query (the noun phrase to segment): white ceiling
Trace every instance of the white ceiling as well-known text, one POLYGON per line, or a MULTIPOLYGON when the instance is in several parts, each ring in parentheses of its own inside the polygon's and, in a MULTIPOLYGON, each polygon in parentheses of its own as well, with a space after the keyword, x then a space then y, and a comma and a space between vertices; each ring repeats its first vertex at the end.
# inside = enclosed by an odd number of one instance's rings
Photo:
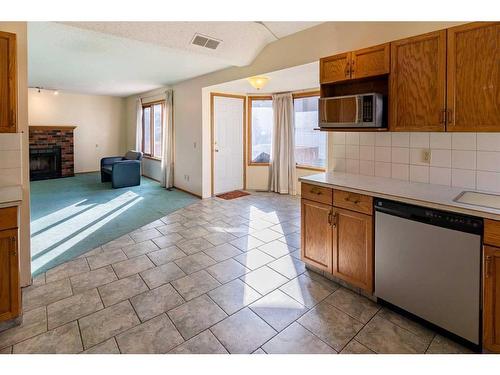
POLYGON ((91 94, 126 96, 154 89, 232 66, 242 66, 250 64, 265 46, 276 39, 273 34, 280 38, 319 24, 316 22, 264 22, 272 33, 259 23, 252 22, 54 22, 30 22, 28 28, 29 76, 29 85, 91 94), (190 44, 195 32, 223 41, 215 51, 190 44))

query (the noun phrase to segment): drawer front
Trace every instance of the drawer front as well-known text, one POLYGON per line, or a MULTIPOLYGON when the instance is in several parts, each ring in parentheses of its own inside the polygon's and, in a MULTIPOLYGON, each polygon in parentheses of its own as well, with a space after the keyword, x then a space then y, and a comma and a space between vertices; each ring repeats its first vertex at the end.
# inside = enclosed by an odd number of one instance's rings
POLYGON ((486 244, 495 246, 500 247, 500 221, 485 219, 484 222, 484 243, 486 244))
POLYGON ((356 193, 349 192, 335 189, 333 192, 333 206, 339 207, 366 214, 372 215, 373 209, 373 201, 372 197, 356 193))
POLYGON ((302 183, 301 188, 301 192, 302 198, 325 204, 331 205, 332 201, 333 189, 305 183, 302 183))
POLYGON ((17 207, 10 207, 6 208, 1 208, 0 211, 0 230, 13 229, 18 227, 17 220, 17 207))

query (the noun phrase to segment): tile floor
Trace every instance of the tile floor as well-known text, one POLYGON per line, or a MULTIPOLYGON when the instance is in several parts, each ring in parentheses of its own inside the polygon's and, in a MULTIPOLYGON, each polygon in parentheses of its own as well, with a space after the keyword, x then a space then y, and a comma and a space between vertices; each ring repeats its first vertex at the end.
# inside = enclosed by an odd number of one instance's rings
POLYGON ((467 349, 307 269, 300 260, 300 209, 298 198, 265 193, 255 194, 230 201, 215 199, 203 200, 179 210, 36 277, 32 286, 23 289, 24 321, 21 325, 0 333, 0 353, 333 353, 466 353, 467 349))

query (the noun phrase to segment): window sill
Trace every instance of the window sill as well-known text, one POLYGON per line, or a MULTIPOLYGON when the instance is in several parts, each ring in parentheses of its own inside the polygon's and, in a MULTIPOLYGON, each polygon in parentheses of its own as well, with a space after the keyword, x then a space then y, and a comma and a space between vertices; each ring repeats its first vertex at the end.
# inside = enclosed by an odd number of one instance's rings
POLYGON ((160 161, 163 159, 156 157, 150 156, 144 155, 143 158, 146 159, 158 161, 162 162, 160 161))
POLYGON ((300 165, 297 164, 296 167, 298 169, 310 170, 313 171, 326 172, 326 169, 324 168, 312 166, 300 165))
POLYGON ((259 163, 252 162, 248 163, 248 166, 270 166, 270 163, 259 163))

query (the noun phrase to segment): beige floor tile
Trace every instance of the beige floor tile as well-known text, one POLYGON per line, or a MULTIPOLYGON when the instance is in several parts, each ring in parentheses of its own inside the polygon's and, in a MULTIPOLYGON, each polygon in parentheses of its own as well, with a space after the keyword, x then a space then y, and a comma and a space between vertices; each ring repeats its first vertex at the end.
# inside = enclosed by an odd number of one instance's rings
POLYGON ((274 225, 274 224, 268 221, 260 219, 253 219, 248 222, 248 226, 254 229, 258 230, 262 230, 270 227, 274 225))
POLYGON ((403 328, 413 333, 422 339, 426 342, 430 343, 433 338, 434 338, 435 334, 432 330, 424 326, 389 309, 385 307, 381 308, 377 315, 387 320, 388 320, 402 328, 403 328))
POLYGON ((206 295, 203 295, 169 311, 168 315, 171 319, 179 331, 186 340, 191 338, 223 319, 227 316, 222 309, 218 306, 206 295))
POLYGON ((145 271, 140 274, 150 289, 152 289, 182 277, 186 275, 174 262, 171 262, 145 271))
POLYGON ((297 250, 296 248, 290 246, 283 242, 278 240, 275 240, 258 247, 258 249, 266 253, 274 258, 278 258, 282 257, 286 255, 290 255, 290 253, 297 250))
POLYGON ((175 348, 168 353, 170 354, 228 354, 227 350, 223 347, 213 334, 208 330, 206 330, 201 333, 180 345, 175 348))
POLYGON ((151 261, 146 255, 142 255, 137 257, 119 262, 112 265, 113 268, 117 276, 121 279, 138 273, 146 270, 155 266, 151 261))
POLYGON ((289 280, 283 276, 275 271, 265 266, 253 271, 248 273, 241 277, 240 279, 257 291, 263 295, 268 293, 286 283, 289 280))
POLYGON ((82 351, 83 349, 77 322, 75 321, 27 340, 13 346, 13 354, 27 354, 34 353, 43 354, 63 354, 78 353, 82 351))
POLYGON ((260 230, 252 233, 252 237, 253 236, 262 241, 266 243, 270 242, 277 239, 281 238, 283 235, 277 232, 267 228, 266 229, 260 230))
POLYGON ((209 234, 209 231, 201 226, 194 226, 196 227, 187 228, 182 230, 178 232, 183 238, 188 239, 192 239, 205 236, 205 235, 209 234))
POLYGON ((208 293, 211 298, 228 314, 232 314, 255 301, 261 297, 259 293, 238 279, 236 279, 215 289, 208 293))
POLYGON ((228 259, 207 268, 206 270, 221 283, 225 283, 237 278, 251 271, 245 267, 241 264, 233 259, 228 259))
POLYGON ((186 274, 190 274, 198 271, 208 267, 216 263, 214 260, 202 252, 201 252, 176 260, 175 262, 186 274))
POLYGON ((336 307, 349 315, 365 324, 377 313, 380 308, 377 304, 362 296, 344 288, 339 288, 324 301, 336 307))
POLYGON ((111 265, 109 265, 102 268, 97 269, 93 271, 88 272, 71 277, 70 281, 73 288, 73 292, 76 294, 82 293, 86 291, 109 283, 117 280, 116 274, 114 272, 111 265))
POLYGON ((228 243, 223 243, 225 244, 220 245, 204 250, 204 253, 211 257, 213 259, 218 262, 231 258, 238 255, 242 254, 242 252, 232 245, 228 243))
POLYGON ((47 316, 45 307, 40 307, 23 313, 23 320, 21 324, 1 332, 0 333, 0 349, 11 346, 17 343, 43 333, 47 330, 47 316))
POLYGON ((284 256, 272 262, 267 265, 269 267, 290 279, 294 278, 305 272, 305 264, 301 261, 289 255, 288 256, 284 256))
POLYGON ((242 251, 248 251, 258 247, 259 246, 264 245, 264 242, 250 235, 247 235, 240 237, 230 242, 231 244, 235 246, 242 251))
POLYGON ((469 349, 453 341, 438 334, 434 338, 431 343, 426 352, 428 354, 472 354, 473 352, 469 349))
POLYGON ((300 249, 301 245, 301 242, 300 233, 294 233, 286 235, 282 238, 279 240, 294 248, 299 249, 300 249))
POLYGON ((283 222, 275 225, 269 228, 279 233, 284 234, 290 234, 296 232, 300 230, 300 226, 298 226, 291 222, 283 222))
POLYGON ((231 353, 245 353, 250 354, 275 335, 276 331, 257 315, 248 308, 245 308, 225 319, 211 328, 212 332, 227 350, 231 353))
POLYGON ((147 255, 155 265, 159 266, 176 260, 185 257, 187 254, 182 251, 176 246, 169 246, 169 247, 148 253, 147 255))
POLYGON ((184 239, 182 236, 177 233, 169 233, 157 238, 153 239, 153 242, 160 248, 164 248, 175 245, 184 239))
MULTIPOLYGON (((190 220, 186 218, 182 218, 182 222, 178 222, 166 223, 166 225, 158 226, 156 229, 160 231, 163 235, 166 235, 171 233, 175 233, 182 230, 186 229, 186 227, 184 227, 182 223, 187 221, 190 220)), ((179 217, 181 217, 180 214, 179 217)))
POLYGON ((328 286, 317 282, 305 275, 300 275, 280 287, 281 290, 302 304, 309 308, 313 307, 331 294, 336 289, 332 286, 328 286))
POLYGON ((263 346, 264 351, 269 354, 336 354, 336 351, 313 334, 299 324, 294 322, 280 333, 265 344, 263 346))
POLYGON ((71 285, 69 279, 65 279, 39 286, 33 286, 22 289, 23 311, 28 311, 38 307, 47 305, 54 302, 72 295, 71 285))
POLYGON ((254 249, 235 257, 234 259, 242 264, 249 269, 254 270, 263 266, 275 260, 274 258, 263 252, 257 249, 254 249))
POLYGON ((51 269, 46 272, 46 281, 47 283, 59 280, 73 276, 79 274, 90 271, 88 264, 85 258, 80 258, 62 264, 51 269))
POLYGON ((128 259, 124 252, 120 249, 113 249, 115 250, 106 251, 101 254, 99 254, 87 257, 87 260, 90 266, 91 270, 94 270, 121 261, 128 259))
POLYGON ((125 354, 163 354, 167 352, 184 341, 182 337, 169 319, 164 313, 127 331, 116 336, 116 339, 121 352, 125 354))
POLYGON ((141 293, 148 290, 148 288, 140 276, 136 274, 127 278, 121 279, 105 285, 98 288, 101 298, 103 302, 106 307, 113 305, 121 301, 125 300, 141 293))
POLYGON ((377 353, 386 354, 402 354, 423 353, 426 351, 428 344, 416 335, 396 325, 389 321, 378 316, 375 316, 359 333, 355 339, 370 349, 377 353))
POLYGON ((221 245, 227 242, 229 242, 237 238, 236 236, 229 233, 223 232, 215 232, 204 236, 204 238, 214 245, 215 246, 221 245))
POLYGON ((162 313, 172 309, 184 303, 184 300, 170 284, 165 284, 159 287, 143 293, 131 298, 130 300, 135 310, 139 317, 143 322, 152 318, 162 313))
POLYGON ((79 320, 79 324, 84 346, 86 349, 98 344, 106 340, 139 324, 140 322, 133 309, 129 301, 125 301, 94 313, 79 320))
POLYGON ((81 353, 84 354, 120 354, 120 353, 119 349, 115 340, 115 338, 111 338, 100 344, 96 345, 89 349, 81 353))
MULTIPOLYGON (((159 248, 152 240, 149 240, 142 242, 132 245, 125 247, 122 249, 123 251, 129 259, 135 257, 154 251, 158 250, 159 248)), ((113 262, 111 263, 115 263, 117 262, 113 262)))
POLYGON ((48 325, 48 329, 52 329, 75 320, 104 308, 96 288, 83 293, 75 295, 53 303, 47 306, 48 325))
POLYGON ((173 287, 177 290, 186 301, 190 300, 203 294, 221 285, 217 280, 212 277, 209 273, 204 270, 202 270, 176 280, 171 283, 173 287))
POLYGON ((32 285, 34 286, 38 286, 43 285, 47 282, 46 281, 45 273, 42 273, 32 277, 32 285))
POLYGON ((201 237, 197 238, 191 239, 190 240, 180 241, 177 245, 182 251, 189 255, 191 255, 210 248, 214 246, 213 245, 205 239, 201 237))
POLYGON ((348 343, 340 353, 341 354, 375 354, 375 353, 357 341, 353 339, 348 343))
POLYGON ((307 329, 331 346, 338 352, 354 337, 363 326, 363 324, 329 304, 322 302, 315 307, 300 318, 298 322, 307 329))
POLYGON ((162 235, 159 231, 154 228, 150 228, 152 229, 143 230, 139 232, 130 235, 131 238, 137 243, 156 238, 156 237, 160 237, 162 235))
POLYGON ((134 244, 134 242, 132 238, 127 234, 107 243, 101 247, 105 251, 115 249, 120 249, 127 246, 134 244))
POLYGON ((101 248, 103 247, 98 247, 84 253, 77 258, 85 258, 94 255, 102 254, 105 251, 101 248))

